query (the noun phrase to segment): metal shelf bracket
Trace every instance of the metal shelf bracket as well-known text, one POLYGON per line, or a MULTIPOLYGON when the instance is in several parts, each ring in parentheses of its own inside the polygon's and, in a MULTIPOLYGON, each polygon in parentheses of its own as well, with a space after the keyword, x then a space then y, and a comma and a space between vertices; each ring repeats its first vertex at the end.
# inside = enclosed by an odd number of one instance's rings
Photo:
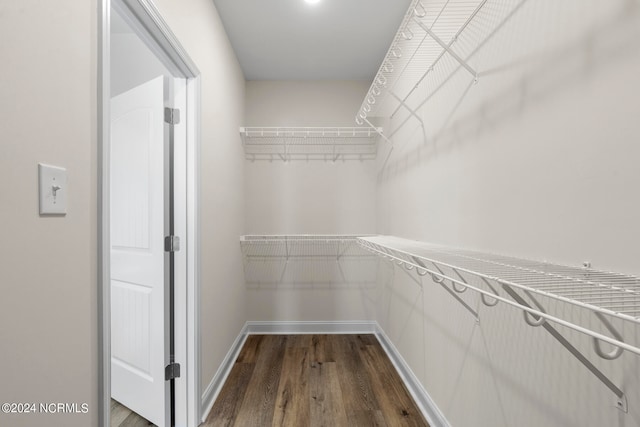
MULTIPOLYGON (((533 326, 541 326, 555 339, 577 359, 608 388, 617 396, 615 407, 626 413, 628 412, 627 399, 623 391, 617 386, 601 371, 591 362, 557 330, 544 319, 540 318, 541 322, 537 325, 532 325, 527 319, 527 323, 533 326)), ((532 308, 515 290, 508 286, 503 285, 503 289, 517 302, 522 305, 532 308)), ((537 305, 540 304, 533 297, 532 301, 537 305)))
POLYGON ((464 68, 474 77, 474 81, 478 82, 477 81, 478 77, 478 73, 462 58, 446 43, 439 38, 431 29, 418 19, 414 17, 414 21, 435 41, 450 55, 464 68))

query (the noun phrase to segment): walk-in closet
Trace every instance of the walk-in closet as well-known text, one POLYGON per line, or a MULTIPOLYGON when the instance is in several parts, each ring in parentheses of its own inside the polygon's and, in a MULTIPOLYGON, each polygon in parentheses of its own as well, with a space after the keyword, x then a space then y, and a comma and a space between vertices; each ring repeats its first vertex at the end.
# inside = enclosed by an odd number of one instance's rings
MULTIPOLYGON (((248 330, 326 327, 363 329, 369 321, 431 425, 506 426, 639 425, 633 395, 638 393, 640 291, 634 237, 639 235, 630 212, 638 212, 638 198, 633 195, 638 182, 636 141, 639 86, 635 79, 639 64, 638 2, 456 1, 411 1, 371 82, 346 81, 247 81, 244 122, 240 130, 245 160, 245 234, 240 238, 246 291, 248 330)), ((219 1, 223 20, 231 8, 219 1)), ((240 37, 231 30, 232 43, 240 37)))
POLYGON ((0 324, 0 426, 130 427, 397 426, 462 427, 640 427, 640 0, 61 0, 54 2, 0 0, 0 49, 5 65, 0 73, 2 220, 0 324))

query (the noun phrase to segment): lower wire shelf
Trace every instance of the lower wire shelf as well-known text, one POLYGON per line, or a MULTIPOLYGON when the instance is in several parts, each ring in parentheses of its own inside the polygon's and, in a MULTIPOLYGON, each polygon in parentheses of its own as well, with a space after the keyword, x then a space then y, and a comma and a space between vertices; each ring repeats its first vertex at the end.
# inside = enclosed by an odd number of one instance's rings
POLYGON ((415 269, 418 276, 428 275, 436 282, 449 281, 454 291, 460 293, 470 289, 481 294, 484 305, 495 305, 497 300, 519 308, 529 315, 527 319, 534 324, 551 321, 578 331, 617 347, 617 356, 622 349, 640 355, 640 348, 622 341, 604 315, 640 326, 640 278, 632 276, 595 270, 590 268, 571 267, 504 256, 450 248, 391 236, 360 237, 358 241, 363 248, 393 261, 409 270, 415 269), (601 318, 614 337, 608 336, 547 313, 534 296, 539 295, 590 310, 601 318), (522 297, 513 300, 500 295, 498 288, 504 289, 511 298, 516 290, 522 291, 531 301, 531 305, 522 297), (471 278, 477 279, 473 284, 471 278))
POLYGON ((248 285, 291 284, 297 285, 316 284, 362 284, 375 285, 377 257, 357 245, 357 235, 306 235, 248 235, 240 237, 240 244, 244 262, 245 281, 248 285))
POLYGON ((636 337, 640 322, 640 277, 595 270, 587 267, 580 268, 451 248, 390 236, 372 236, 358 238, 358 243, 365 249, 388 260, 408 274, 416 274, 421 279, 427 275, 435 283, 441 286, 479 320, 478 313, 460 294, 469 289, 480 294, 482 303, 490 308, 501 302, 522 310, 526 323, 534 327, 539 326, 547 332, 616 395, 616 408, 628 413, 626 394, 557 329, 558 325, 574 330, 591 337, 594 351, 602 359, 613 360, 618 358, 626 351, 640 356, 640 346, 636 343, 628 343, 614 324, 625 327, 624 331, 633 330, 636 337), (594 314, 600 323, 595 327, 578 324, 573 315, 563 315, 564 311, 550 315, 542 301, 568 304, 594 314), (602 341, 614 347, 609 351, 603 350, 602 341))

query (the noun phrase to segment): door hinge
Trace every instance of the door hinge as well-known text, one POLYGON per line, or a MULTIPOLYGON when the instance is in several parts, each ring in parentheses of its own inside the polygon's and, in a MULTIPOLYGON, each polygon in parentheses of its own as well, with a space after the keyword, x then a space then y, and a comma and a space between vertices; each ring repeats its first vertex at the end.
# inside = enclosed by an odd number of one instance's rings
POLYGON ((179 124, 180 120, 180 110, 167 107, 165 107, 164 112, 164 119, 166 123, 173 125, 179 124))
POLYGON ((165 367, 165 380, 168 381, 180 377, 180 364, 176 363, 171 363, 165 367))
POLYGON ((180 250, 180 240, 179 236, 166 236, 165 239, 165 252, 176 252, 180 250))

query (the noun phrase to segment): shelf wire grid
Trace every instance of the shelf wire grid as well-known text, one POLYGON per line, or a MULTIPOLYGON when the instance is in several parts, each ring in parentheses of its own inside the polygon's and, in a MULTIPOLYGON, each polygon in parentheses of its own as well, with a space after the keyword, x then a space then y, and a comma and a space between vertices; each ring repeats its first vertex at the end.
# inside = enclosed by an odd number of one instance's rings
POLYGON ((461 65, 454 60, 456 41, 488 0, 413 0, 401 24, 360 108, 357 118, 362 119, 370 117, 393 116, 413 92, 427 80, 433 80, 430 86, 436 87, 461 65), (431 34, 427 33, 423 27, 427 27, 431 34), (446 50, 441 43, 447 46, 446 50))
POLYGON ((336 259, 346 257, 370 257, 369 253, 361 249, 357 243, 357 238, 363 236, 349 235, 248 235, 240 237, 240 243, 243 255, 248 259, 283 258, 315 258, 320 257, 336 259))
POLYGON ((355 284, 371 286, 375 284, 377 257, 362 248, 357 242, 357 236, 353 235, 249 235, 239 238, 244 262, 245 280, 248 285, 271 284, 355 284))
POLYGON ((529 0, 414 0, 409 7, 392 43, 356 115, 356 124, 370 123, 367 117, 396 117, 401 112, 400 125, 386 136, 391 137, 413 116, 425 126, 424 120, 429 113, 424 110, 429 103, 437 103, 437 109, 442 111, 441 99, 433 100, 448 85, 467 87, 460 96, 464 98, 467 91, 477 83, 483 71, 494 64, 480 53, 488 44, 521 10, 529 0))
POLYGON ((251 160, 260 159, 271 159, 275 156, 284 160, 299 159, 320 159, 324 160, 351 159, 372 159, 376 157, 378 136, 382 129, 376 128, 348 127, 244 127, 240 130, 246 158, 251 160))
POLYGON ((521 290, 580 307, 594 312, 611 316, 637 325, 640 324, 640 278, 633 276, 596 270, 589 268, 579 268, 517 258, 449 248, 441 246, 389 236, 376 236, 357 239, 361 246, 379 255, 392 259, 397 263, 430 273, 435 280, 445 278, 460 287, 472 289, 488 297, 503 301, 536 316, 542 317, 640 355, 639 348, 582 327, 567 320, 550 316, 545 312, 521 305, 492 292, 470 285, 459 273, 521 290))

